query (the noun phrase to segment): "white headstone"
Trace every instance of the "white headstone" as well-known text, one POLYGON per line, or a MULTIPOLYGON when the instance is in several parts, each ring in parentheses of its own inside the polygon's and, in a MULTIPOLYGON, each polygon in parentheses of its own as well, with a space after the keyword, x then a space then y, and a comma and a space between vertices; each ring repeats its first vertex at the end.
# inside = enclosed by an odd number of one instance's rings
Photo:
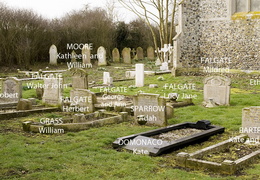
POLYGON ((49 51, 50 61, 49 63, 52 65, 57 65, 57 57, 58 55, 57 48, 54 44, 50 47, 49 51))
POLYGON ((107 65, 106 56, 106 51, 104 47, 102 46, 98 48, 97 52, 98 62, 98 66, 106 66, 107 65))
POLYGON ((108 72, 103 72, 103 84, 105 85, 109 85, 110 77, 110 73, 108 72))
POLYGON ((169 62, 164 62, 163 62, 161 67, 160 65, 160 70, 163 71, 168 71, 169 70, 168 63, 169 62))
POLYGON ((144 64, 136 64, 135 67, 136 74, 135 79, 135 86, 138 87, 143 87, 144 85, 144 64))

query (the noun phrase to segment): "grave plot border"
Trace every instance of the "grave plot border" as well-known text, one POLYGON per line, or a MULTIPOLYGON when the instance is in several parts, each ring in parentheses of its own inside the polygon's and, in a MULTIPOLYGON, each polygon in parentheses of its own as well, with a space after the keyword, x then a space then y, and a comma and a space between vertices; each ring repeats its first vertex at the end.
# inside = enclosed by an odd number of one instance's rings
POLYGON ((189 154, 190 153, 181 152, 177 154, 176 161, 177 165, 181 166, 182 167, 196 169, 205 169, 218 173, 232 175, 239 171, 240 170, 244 167, 252 163, 257 159, 260 157, 260 149, 234 161, 228 160, 226 160, 221 163, 211 162, 213 161, 200 160, 199 158, 204 156, 210 153, 219 151, 230 146, 234 143, 236 143, 237 142, 232 142, 232 139, 244 138, 248 136, 245 135, 241 135, 235 137, 211 146, 205 148, 189 154))
POLYGON ((60 111, 60 108, 54 107, 50 108, 43 108, 39 109, 25 110, 13 112, 0 113, 0 120, 8 120, 13 118, 24 117, 28 116, 33 113, 38 113, 53 112, 60 111))
MULTIPOLYGON (((50 124, 44 125, 39 123, 35 123, 30 121, 23 122, 23 130, 26 131, 30 132, 39 133, 39 128, 46 127, 52 127, 55 129, 63 129, 65 133, 68 132, 76 132, 84 130, 87 130, 94 127, 101 127, 107 125, 115 124, 124 122, 128 121, 128 113, 126 112, 122 112, 118 114, 113 114, 108 112, 104 112, 105 115, 110 115, 110 117, 106 117, 101 119, 89 121, 87 122, 78 123, 74 123, 54 124, 50 124)), ((89 116, 95 113, 90 113, 92 114, 88 114, 85 116, 89 116)))
POLYGON ((196 143, 208 138, 211 136, 224 132, 225 128, 223 127, 218 126, 210 125, 210 121, 206 120, 200 120, 195 123, 191 122, 187 122, 169 126, 149 131, 131 135, 118 138, 112 143, 113 148, 122 148, 126 147, 124 145, 120 145, 120 142, 127 140, 131 140, 137 137, 138 136, 143 136, 148 137, 156 135, 170 131, 185 128, 189 128, 204 129, 205 131, 188 136, 177 140, 171 141, 162 141, 165 142, 161 145, 157 145, 152 148, 153 149, 149 151, 149 155, 153 156, 157 156, 169 150, 179 149, 179 148, 183 147, 192 143, 196 143))

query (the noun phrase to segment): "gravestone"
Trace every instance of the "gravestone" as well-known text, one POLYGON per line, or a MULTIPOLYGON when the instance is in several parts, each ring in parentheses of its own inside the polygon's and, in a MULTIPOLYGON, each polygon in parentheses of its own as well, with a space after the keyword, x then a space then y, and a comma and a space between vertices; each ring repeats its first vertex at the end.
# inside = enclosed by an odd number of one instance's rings
POLYGON ((144 59, 143 50, 141 47, 138 47, 136 51, 138 53, 136 53, 138 61, 139 60, 143 60, 144 59))
POLYGON ((71 62, 77 62, 76 57, 76 52, 73 50, 71 54, 71 62))
POLYGON ((136 121, 137 121, 137 116, 141 115, 145 115, 145 117, 147 121, 146 125, 152 125, 165 126, 167 125, 166 108, 166 100, 158 94, 142 93, 139 94, 134 96, 133 100, 134 102, 134 106, 132 107, 136 121))
MULTIPOLYGON (((260 135, 260 106, 251 106, 253 107, 245 108, 242 111, 242 133, 246 133, 250 138, 258 138, 259 141, 260 135)), ((241 128, 240 131, 241 133, 241 128)))
POLYGON ((57 106, 61 105, 61 100, 63 89, 63 79, 61 78, 45 78, 44 81, 44 91, 42 100, 44 104, 51 105, 57 106))
POLYGON ((134 71, 126 71, 125 74, 126 78, 132 79, 136 78, 135 77, 136 72, 134 71))
POLYGON ((123 62, 127 64, 131 64, 131 57, 130 53, 131 49, 129 48, 124 48, 122 51, 123 62))
POLYGON ((90 112, 94 112, 95 110, 94 104, 97 102, 95 93, 91 92, 90 90, 84 89, 74 89, 76 90, 71 90, 70 93, 71 104, 72 106, 76 106, 80 107, 81 111, 79 112, 85 112, 89 113, 90 112))
POLYGON ((135 67, 136 76, 135 77, 135 86, 138 87, 143 87, 144 85, 144 64, 136 64, 135 67))
POLYGON ((31 110, 32 108, 32 102, 30 100, 26 99, 20 99, 17 105, 17 110, 31 110))
POLYGON ((163 71, 168 71, 169 70, 168 63, 169 62, 164 62, 163 62, 161 67, 160 65, 160 70, 163 71))
POLYGON ((114 48, 112 52, 113 62, 120 62, 120 57, 119 50, 116 48, 114 48))
POLYGON ((49 51, 50 61, 49 63, 52 65, 57 65, 57 59, 58 55, 57 48, 54 44, 50 47, 49 51))
POLYGON ((150 46, 147 48, 147 56, 148 60, 154 60, 155 59, 154 54, 154 48, 150 46))
POLYGON ((9 78, 5 78, 2 82, 2 93, 0 97, 0 102, 18 102, 19 100, 22 96, 22 81, 18 79, 15 77, 7 77, 9 78))
POLYGON ((104 47, 102 46, 98 48, 97 52, 98 62, 98 66, 106 66, 107 65, 106 56, 106 51, 104 47))
POLYGON ((208 102, 210 99, 218 105, 229 105, 230 99, 230 90, 231 80, 227 77, 216 76, 212 76, 210 77, 209 77, 204 80, 204 102, 208 102))
POLYGON ((106 85, 112 85, 113 83, 113 79, 114 78, 110 77, 110 73, 108 72, 103 72, 103 84, 106 85))
POLYGON ((78 68, 74 68, 69 70, 72 72, 72 88, 77 89, 88 89, 88 74, 85 70, 78 68))
POLYGON ((160 58, 157 58, 155 64, 157 66, 163 65, 162 64, 160 58))
POLYGON ((89 47, 90 46, 84 45, 82 49, 82 63, 85 64, 92 66, 91 61, 91 51, 89 47))

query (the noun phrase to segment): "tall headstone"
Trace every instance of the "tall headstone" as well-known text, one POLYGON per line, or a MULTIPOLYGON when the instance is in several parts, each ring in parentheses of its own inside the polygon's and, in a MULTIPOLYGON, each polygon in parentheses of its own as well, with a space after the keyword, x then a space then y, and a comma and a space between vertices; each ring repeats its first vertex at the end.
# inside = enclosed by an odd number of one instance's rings
POLYGON ((137 116, 142 115, 144 115, 146 120, 147 120, 147 125, 151 125, 166 126, 167 124, 166 102, 166 100, 158 94, 143 93, 139 93, 141 94, 135 95, 133 99, 134 103, 133 109, 135 118, 137 121, 137 116))
POLYGON ((82 63, 84 64, 91 65, 91 51, 89 47, 90 46, 84 45, 82 49, 82 63))
POLYGON ((211 98, 216 104, 221 105, 229 105, 230 101, 230 92, 231 80, 227 77, 216 76, 213 76, 209 77, 204 80, 204 102, 208 102, 211 98))
POLYGON ((112 52, 113 62, 120 62, 120 54, 118 49, 116 48, 114 48, 112 52))
POLYGON ((45 78, 44 81, 44 91, 42 101, 47 105, 52 105, 57 106, 61 105, 62 101, 61 99, 63 90, 63 79, 61 78, 45 78))
POLYGON ((245 108, 242 111, 242 129, 241 127, 240 132, 245 133, 251 138, 258 138, 259 141, 260 137, 260 106, 251 106, 253 107, 245 108))
POLYGON ((135 67, 136 76, 135 77, 135 86, 138 87, 143 87, 144 85, 144 64, 136 64, 135 67))
POLYGON ((8 77, 2 81, 2 93, 0 97, 0 103, 3 102, 18 102, 21 97, 22 99, 22 81, 18 79, 15 77, 8 77))
POLYGON ((148 60, 154 60, 155 59, 154 54, 154 48, 150 46, 147 48, 147 56, 148 60))
POLYGON ((58 55, 57 48, 54 44, 50 47, 49 52, 50 62, 48 62, 52 65, 57 65, 57 59, 58 55))
POLYGON ((102 46, 98 48, 97 52, 98 62, 98 66, 106 66, 107 65, 106 56, 106 51, 104 47, 102 46))
POLYGON ((129 48, 125 48, 122 50, 123 62, 127 64, 131 64, 131 57, 130 53, 131 49, 129 48))
POLYGON ((77 89, 88 89, 88 74, 85 70, 77 68, 75 68, 70 70, 72 73, 72 88, 77 89))
POLYGON ((143 60, 144 59, 143 50, 141 47, 138 47, 136 51, 137 52, 136 56, 137 54, 137 59, 139 60, 143 60))
POLYGON ((76 57, 76 52, 73 50, 71 54, 71 62, 77 62, 76 57))

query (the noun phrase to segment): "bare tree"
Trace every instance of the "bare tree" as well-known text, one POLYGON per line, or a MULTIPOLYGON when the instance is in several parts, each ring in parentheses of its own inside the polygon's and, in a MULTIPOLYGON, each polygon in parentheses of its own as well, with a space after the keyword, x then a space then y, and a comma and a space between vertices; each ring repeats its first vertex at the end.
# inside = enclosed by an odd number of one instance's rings
POLYGON ((159 31, 160 45, 162 48, 164 44, 171 44, 175 31, 174 20, 176 9, 177 0, 118 0, 124 7, 133 12, 140 18, 143 19, 150 29, 153 38, 155 49, 158 50, 157 37, 152 25, 154 24, 158 27, 159 31))

